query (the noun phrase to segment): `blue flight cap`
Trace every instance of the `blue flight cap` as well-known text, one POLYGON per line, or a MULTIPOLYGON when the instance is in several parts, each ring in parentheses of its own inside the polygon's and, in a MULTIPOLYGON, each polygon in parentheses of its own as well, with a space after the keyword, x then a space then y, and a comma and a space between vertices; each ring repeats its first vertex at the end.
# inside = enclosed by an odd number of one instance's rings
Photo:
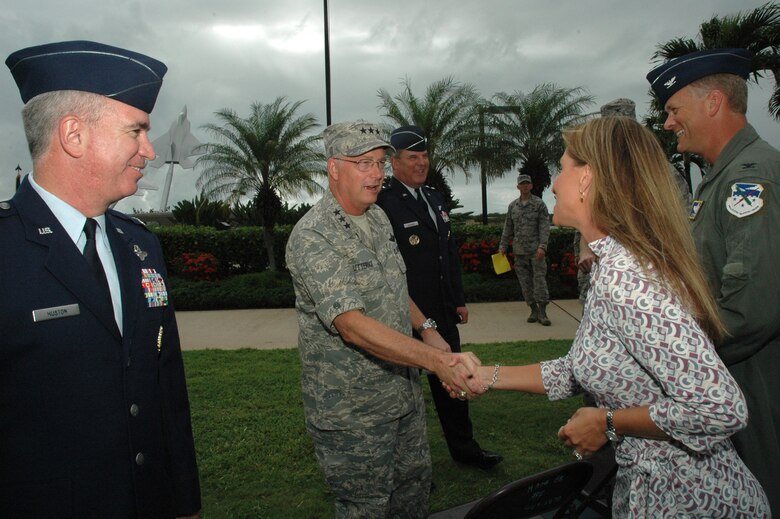
POLYGON ((646 77, 652 89, 656 94, 663 105, 678 91, 694 81, 710 75, 725 73, 737 75, 747 80, 751 69, 751 55, 747 50, 738 48, 726 48, 697 51, 671 60, 651 70, 646 77))
POLYGON ((100 94, 137 108, 147 113, 152 111, 167 68, 162 62, 138 53, 99 43, 87 41, 70 41, 53 43, 22 49, 11 54, 6 61, 19 89, 24 104, 35 96, 52 91, 73 90, 100 94))
POLYGON ((390 142, 396 150, 423 151, 427 151, 427 139, 423 130, 416 126, 412 125, 407 125, 394 129, 390 137, 390 142))

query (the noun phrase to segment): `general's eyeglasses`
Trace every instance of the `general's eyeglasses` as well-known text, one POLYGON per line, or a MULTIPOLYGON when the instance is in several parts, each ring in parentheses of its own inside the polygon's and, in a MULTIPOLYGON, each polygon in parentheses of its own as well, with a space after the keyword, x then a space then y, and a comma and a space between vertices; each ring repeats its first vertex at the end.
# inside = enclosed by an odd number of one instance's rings
POLYGON ((373 166, 376 165, 379 167, 380 171, 384 171, 386 163, 386 159, 375 160, 371 159, 352 160, 344 158, 335 158, 338 160, 349 162, 357 165, 358 170, 362 172, 366 172, 370 171, 373 166))

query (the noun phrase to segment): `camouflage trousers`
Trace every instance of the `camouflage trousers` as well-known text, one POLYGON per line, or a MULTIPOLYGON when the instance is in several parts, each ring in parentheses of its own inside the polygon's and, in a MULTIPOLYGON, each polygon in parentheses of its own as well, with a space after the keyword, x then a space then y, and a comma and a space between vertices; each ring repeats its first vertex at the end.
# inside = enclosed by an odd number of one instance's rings
POLYGON ((540 260, 536 259, 535 255, 514 256, 514 270, 519 282, 524 300, 530 305, 534 303, 549 303, 549 295, 546 280, 547 263, 545 257, 540 260))
POLYGON ((317 459, 325 474, 326 480, 335 497, 335 517, 346 519, 410 519, 426 517, 432 476, 432 467, 426 429, 426 422, 424 406, 397 420, 375 426, 341 431, 324 431, 307 424, 307 428, 314 441, 317 459))

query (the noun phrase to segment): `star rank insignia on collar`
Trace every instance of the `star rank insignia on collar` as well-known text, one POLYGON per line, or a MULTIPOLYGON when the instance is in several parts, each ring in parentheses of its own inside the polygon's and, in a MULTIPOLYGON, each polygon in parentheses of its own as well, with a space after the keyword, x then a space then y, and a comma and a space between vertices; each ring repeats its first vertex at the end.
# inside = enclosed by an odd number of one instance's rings
POLYGON ((344 215, 340 210, 336 209, 335 211, 334 209, 334 214, 345 229, 349 230, 351 228, 351 224, 349 223, 347 219, 344 215))

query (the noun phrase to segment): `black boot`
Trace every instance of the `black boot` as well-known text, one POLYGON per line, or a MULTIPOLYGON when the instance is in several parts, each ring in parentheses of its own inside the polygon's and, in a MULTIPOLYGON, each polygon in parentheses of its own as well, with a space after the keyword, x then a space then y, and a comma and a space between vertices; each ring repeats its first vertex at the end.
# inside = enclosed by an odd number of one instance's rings
POLYGON ((540 324, 544 326, 549 326, 552 324, 546 314, 546 307, 548 303, 540 303, 539 306, 538 319, 540 324))
POLYGON ((535 303, 531 303, 533 304, 530 304, 531 309, 531 313, 527 319, 527 322, 532 323, 537 322, 539 318, 539 306, 535 303))

